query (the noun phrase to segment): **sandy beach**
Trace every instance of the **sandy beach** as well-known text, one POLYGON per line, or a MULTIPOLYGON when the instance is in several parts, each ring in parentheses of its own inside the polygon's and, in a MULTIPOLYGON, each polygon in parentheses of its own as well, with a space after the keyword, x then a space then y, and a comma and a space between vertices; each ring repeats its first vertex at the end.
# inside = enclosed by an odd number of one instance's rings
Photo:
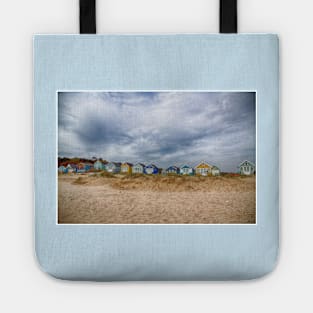
POLYGON ((255 177, 199 177, 141 176, 130 176, 114 175, 104 176, 91 174, 81 175, 74 174, 70 175, 60 175, 58 179, 58 223, 91 224, 200 224, 228 224, 255 223, 256 217, 255 177))

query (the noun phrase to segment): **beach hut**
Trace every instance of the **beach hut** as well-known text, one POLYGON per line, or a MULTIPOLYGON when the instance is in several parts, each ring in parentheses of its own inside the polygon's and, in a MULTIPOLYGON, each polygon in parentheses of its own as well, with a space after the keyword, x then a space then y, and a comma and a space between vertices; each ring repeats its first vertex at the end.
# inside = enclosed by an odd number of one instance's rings
POLYGON ((111 162, 107 163, 105 167, 106 167, 107 172, 112 173, 119 173, 121 170, 121 163, 119 162, 111 162))
POLYGON ((94 164, 92 163, 85 163, 85 169, 86 171, 90 171, 94 169, 94 164))
POLYGON ((132 174, 132 172, 133 164, 131 163, 126 162, 122 164, 121 167, 121 172, 125 174, 132 174))
POLYGON ((162 169, 161 172, 161 174, 165 176, 166 175, 168 174, 166 170, 167 169, 162 169))
POLYGON ((185 166, 180 167, 180 174, 183 175, 194 175, 194 169, 191 167, 187 165, 183 165, 185 166))
POLYGON ((221 174, 220 170, 217 166, 213 166, 211 172, 212 176, 219 176, 221 174))
POLYGON ((196 175, 204 176, 208 176, 213 174, 212 173, 213 166, 208 163, 204 161, 202 161, 195 167, 195 171, 196 175))
POLYGON ((69 164, 71 163, 67 164, 66 169, 67 167, 68 173, 72 173, 77 171, 77 165, 75 164, 69 164))
POLYGON ((166 171, 167 174, 178 174, 180 173, 180 169, 176 166, 171 166, 167 168, 166 171))
POLYGON ((145 169, 145 173, 149 175, 154 174, 159 174, 159 169, 156 165, 152 164, 150 164, 146 166, 145 169))
POLYGON ((145 165, 142 163, 139 163, 135 164, 132 168, 132 173, 135 174, 142 174, 144 173, 145 165))
POLYGON ((66 167, 63 165, 62 165, 58 167, 58 172, 61 173, 67 173, 68 171, 67 167, 66 167))
POLYGON ((239 168, 239 173, 242 175, 251 175, 255 174, 255 164, 252 163, 252 162, 245 160, 238 166, 239 168))
POLYGON ((86 172, 85 163, 81 163, 83 162, 77 164, 77 171, 75 172, 80 173, 85 173, 86 172))
POLYGON ((105 170, 105 164, 102 162, 104 161, 98 160, 94 163, 94 169, 97 170, 105 170))

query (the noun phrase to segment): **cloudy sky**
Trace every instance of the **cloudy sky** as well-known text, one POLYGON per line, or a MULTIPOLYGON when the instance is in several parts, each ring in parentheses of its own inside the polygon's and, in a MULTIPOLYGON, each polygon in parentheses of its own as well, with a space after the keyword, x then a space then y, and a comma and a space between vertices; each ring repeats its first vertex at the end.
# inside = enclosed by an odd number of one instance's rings
POLYGON ((60 92, 58 96, 58 156, 63 157, 100 157, 107 160, 119 162, 127 161, 132 163, 141 162, 146 164, 153 163, 163 168, 173 165, 181 166, 186 163, 193 166, 203 160, 220 167, 222 171, 236 171, 237 164, 246 159, 255 162, 256 135, 255 92, 60 92))

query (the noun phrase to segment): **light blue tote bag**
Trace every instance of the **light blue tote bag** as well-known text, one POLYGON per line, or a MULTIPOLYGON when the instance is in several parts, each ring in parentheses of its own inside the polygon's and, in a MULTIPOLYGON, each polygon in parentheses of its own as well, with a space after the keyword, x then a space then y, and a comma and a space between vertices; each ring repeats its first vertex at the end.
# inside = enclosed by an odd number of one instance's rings
POLYGON ((220 34, 134 35, 96 35, 95 0, 80 1, 80 35, 35 35, 34 40, 34 129, 35 181, 35 241, 36 255, 42 270, 57 278, 72 280, 111 281, 152 280, 242 280, 258 278, 272 271, 277 261, 279 226, 279 84, 278 37, 272 34, 237 34, 237 5, 235 0, 220 0, 220 34))

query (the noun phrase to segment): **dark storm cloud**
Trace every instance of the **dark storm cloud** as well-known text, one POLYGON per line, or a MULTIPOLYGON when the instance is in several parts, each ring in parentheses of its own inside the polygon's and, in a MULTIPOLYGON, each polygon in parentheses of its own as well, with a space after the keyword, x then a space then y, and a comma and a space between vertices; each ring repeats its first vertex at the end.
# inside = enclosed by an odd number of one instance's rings
POLYGON ((172 164, 180 165, 186 163, 193 165, 202 160, 215 164, 225 171, 235 171, 238 164, 246 158, 255 163, 255 143, 256 139, 255 128, 255 92, 100 92, 61 92, 59 96, 59 156, 101 157, 109 160, 150 163, 155 163, 162 167, 166 167, 172 164))

